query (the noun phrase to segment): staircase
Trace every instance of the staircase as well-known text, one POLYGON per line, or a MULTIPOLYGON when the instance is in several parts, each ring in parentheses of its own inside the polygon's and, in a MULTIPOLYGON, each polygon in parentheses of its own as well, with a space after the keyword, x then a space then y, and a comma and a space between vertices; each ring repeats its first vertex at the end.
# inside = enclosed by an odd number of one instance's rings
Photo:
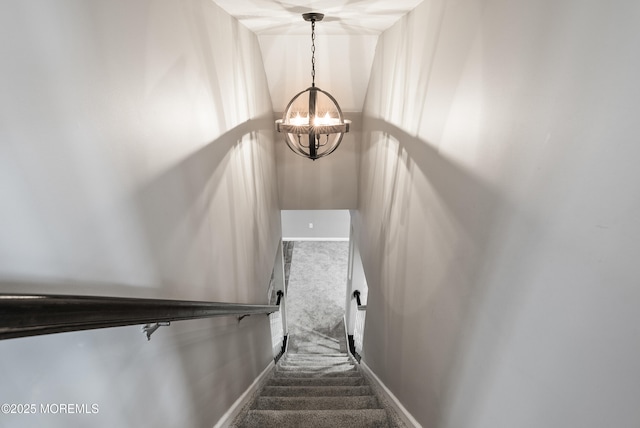
POLYGON ((368 427, 390 427, 387 413, 380 405, 370 386, 347 354, 340 353, 332 354, 287 354, 283 356, 257 398, 245 415, 241 415, 240 423, 234 426, 240 428, 307 427, 311 428, 368 427))

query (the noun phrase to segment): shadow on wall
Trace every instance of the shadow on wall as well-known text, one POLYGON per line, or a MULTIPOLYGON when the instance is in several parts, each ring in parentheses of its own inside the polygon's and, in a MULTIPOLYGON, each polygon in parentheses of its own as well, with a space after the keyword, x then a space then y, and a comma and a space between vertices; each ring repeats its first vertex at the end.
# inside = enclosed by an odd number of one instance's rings
MULTIPOLYGON (((406 169, 410 171, 417 167, 438 195, 447 205, 450 214, 455 216, 457 223, 464 228, 467 234, 473 237, 475 242, 479 242, 492 233, 488 230, 479 230, 478 225, 486 226, 499 207, 503 207, 508 204, 505 196, 497 193, 490 186, 441 155, 432 145, 408 133, 397 126, 379 118, 369 117, 365 118, 365 127, 367 131, 364 141, 373 142, 365 150, 371 150, 376 142, 373 133, 381 133, 385 139, 391 138, 397 142, 397 152, 396 157, 399 163, 393 166, 394 182, 392 186, 400 190, 397 182, 400 174, 398 164, 403 163, 406 169)), ((389 216, 392 208, 397 204, 395 191, 391 193, 389 203, 384 205, 390 208, 385 212, 385 216, 389 216)), ((374 176, 383 172, 374 170, 371 175, 374 176)), ((369 194, 368 199, 372 199, 373 194, 369 194)), ((372 193, 376 189, 370 189, 372 193)), ((425 209, 431 208, 425 205, 425 209)), ((421 202, 426 202, 423 198, 421 202)))
MULTIPOLYGON (((144 229, 148 251, 159 277, 157 282, 169 291, 178 292, 178 288, 171 286, 180 284, 185 278, 194 275, 189 270, 189 257, 201 258, 199 266, 209 266, 206 272, 201 272, 194 285, 203 297, 210 296, 212 284, 216 284, 216 266, 227 266, 234 278, 240 278, 254 268, 241 265, 245 252, 258 252, 254 248, 268 246, 268 230, 260 231, 253 222, 244 226, 238 224, 243 218, 242 207, 254 208, 247 215, 253 216, 254 210, 265 205, 255 199, 273 193, 260 188, 266 184, 255 182, 252 177, 259 175, 263 162, 268 162, 270 148, 262 147, 271 144, 271 129, 273 124, 269 116, 249 120, 224 133, 215 140, 191 154, 144 186, 140 191, 137 199, 140 218, 144 229), (228 234, 238 234, 247 231, 253 232, 251 249, 238 247, 245 245, 248 239, 228 239, 228 234), (225 242, 225 254, 212 254, 211 240, 225 242), (231 163, 230 157, 236 152, 245 158, 231 163), (228 169, 241 164, 243 170, 232 171, 228 169), (214 263, 212 259, 227 260, 225 264, 214 263), (214 226, 220 226, 218 231, 208 227, 210 221, 214 226)), ((233 292, 237 294, 221 297, 234 300, 249 297, 237 295, 239 287, 227 287, 226 293, 233 292)))
MULTIPOLYGON (((369 255, 362 259, 370 289, 378 289, 369 301, 370 315, 367 319, 367 332, 376 332, 377 336, 365 335, 365 356, 367 362, 412 413, 422 421, 441 421, 447 404, 454 402, 463 394, 476 404, 498 360, 499 346, 496 337, 484 339, 483 349, 491 351, 481 356, 484 371, 473 373, 473 383, 463 376, 470 374, 464 369, 474 364, 468 357, 476 343, 477 319, 486 306, 489 296, 500 292, 502 307, 496 317, 500 328, 507 328, 517 308, 517 290, 504 286, 499 290, 492 289, 491 279, 498 269, 499 246, 506 225, 501 223, 506 213, 514 209, 514 204, 506 196, 444 157, 428 143, 379 118, 366 117, 362 156, 363 162, 361 190, 368 194, 361 196, 360 227, 368 229, 361 237, 360 248, 368 249, 369 255), (444 385, 448 390, 438 391, 439 398, 424 396, 425 385, 444 385), (407 367, 421 367, 418 375, 410 369, 402 370, 404 360, 407 367), (372 306, 374 299, 383 301, 372 306)), ((532 234, 540 228, 528 218, 523 218, 532 234)))

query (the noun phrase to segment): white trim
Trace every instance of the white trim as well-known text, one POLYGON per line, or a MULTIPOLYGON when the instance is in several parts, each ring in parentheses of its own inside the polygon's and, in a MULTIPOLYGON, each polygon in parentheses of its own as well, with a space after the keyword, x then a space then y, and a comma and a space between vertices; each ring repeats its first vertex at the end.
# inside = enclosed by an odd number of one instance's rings
POLYGON ((213 428, 226 428, 230 426, 245 407, 249 403, 261 386, 263 381, 275 366, 274 361, 271 361, 268 365, 262 372, 236 401, 231 406, 214 426, 213 428))
POLYGON ((346 242, 350 240, 349 239, 348 237, 344 238, 340 237, 283 237, 282 240, 285 241, 342 241, 346 242))
POLYGON ((388 402, 393 408, 397 414, 407 426, 411 427, 422 428, 422 427, 400 402, 397 398, 365 363, 362 359, 359 365, 369 377, 379 387, 379 391, 383 392, 388 400, 388 402))

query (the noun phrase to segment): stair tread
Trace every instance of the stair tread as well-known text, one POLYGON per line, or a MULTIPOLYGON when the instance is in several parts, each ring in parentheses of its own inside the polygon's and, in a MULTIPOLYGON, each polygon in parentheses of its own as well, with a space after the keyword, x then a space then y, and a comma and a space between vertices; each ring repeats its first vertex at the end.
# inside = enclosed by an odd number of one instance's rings
POLYGON ((381 409, 365 409, 355 410, 351 409, 348 410, 250 410, 244 422, 241 426, 245 428, 251 428, 255 427, 266 428, 296 428, 300 427, 311 428, 359 427, 389 427, 386 412, 381 409))

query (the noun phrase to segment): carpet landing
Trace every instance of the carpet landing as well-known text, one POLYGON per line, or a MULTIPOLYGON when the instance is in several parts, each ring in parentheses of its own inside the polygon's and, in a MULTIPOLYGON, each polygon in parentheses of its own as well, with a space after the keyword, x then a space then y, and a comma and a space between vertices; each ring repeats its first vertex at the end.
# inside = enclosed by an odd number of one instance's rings
POLYGON ((369 384, 346 353, 315 354, 289 353, 281 358, 269 379, 251 406, 249 410, 239 416, 239 421, 232 426, 239 428, 287 428, 390 427, 387 411, 381 407, 369 384))
POLYGON ((347 351, 343 319, 345 311, 345 305, 349 243, 337 241, 297 241, 293 246, 288 289, 286 294, 287 314, 287 323, 289 330, 288 351, 292 353, 343 353, 347 351))

